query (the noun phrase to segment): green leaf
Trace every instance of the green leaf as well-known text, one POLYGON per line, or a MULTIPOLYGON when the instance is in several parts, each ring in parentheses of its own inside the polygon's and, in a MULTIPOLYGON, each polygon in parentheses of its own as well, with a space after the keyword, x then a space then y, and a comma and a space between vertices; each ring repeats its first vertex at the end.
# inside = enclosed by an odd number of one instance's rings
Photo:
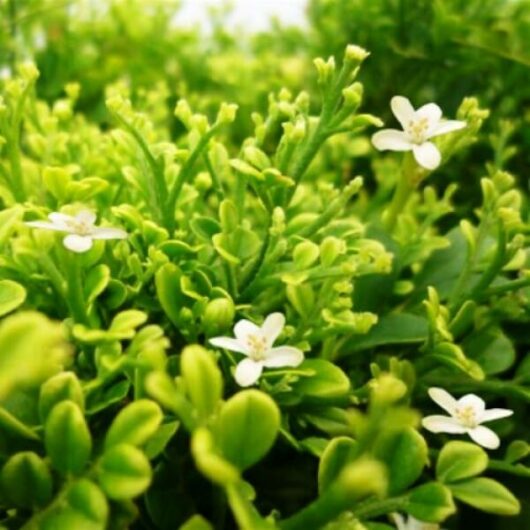
POLYGON ((133 338, 135 331, 135 329, 145 323, 148 317, 145 312, 137 310, 127 310, 119 313, 114 317, 108 331, 115 335, 120 335, 120 338, 126 339, 133 338))
POLYGON ((123 380, 107 388, 102 391, 98 391, 90 393, 87 399, 86 414, 94 414, 109 407, 110 405, 121 402, 128 394, 131 386, 131 383, 127 380, 123 380))
POLYGON ((109 509, 107 501, 103 493, 99 487, 91 481, 86 479, 81 479, 73 484, 68 491, 66 498, 67 503, 75 510, 91 521, 105 525, 108 519, 109 509))
POLYGON ((346 375, 339 367, 328 361, 321 359, 306 359, 298 368, 304 370, 310 369, 314 371, 314 375, 306 377, 301 377, 299 380, 292 384, 294 391, 302 395, 305 400, 320 402, 324 402, 327 400, 334 400, 348 395, 350 391, 350 380, 346 375))
POLYGON ((110 271, 109 267, 103 264, 99 264, 91 269, 86 276, 84 286, 85 299, 87 304, 91 304, 108 286, 110 279, 110 271))
POLYGON ((408 500, 405 510, 415 518, 425 522, 440 523, 456 511, 451 492, 447 487, 437 482, 431 482, 415 488, 409 495, 408 500))
POLYGON ((0 408, 0 433, 6 436, 29 439, 30 440, 38 440, 39 438, 36 433, 8 411, 1 407, 0 408))
POLYGON ((389 344, 405 344, 420 343, 426 341, 428 330, 428 322, 426 318, 411 314, 405 313, 393 314, 383 315, 367 334, 356 338, 352 343, 350 347, 350 351, 359 351, 389 344))
POLYGON ((508 489, 501 484, 494 480, 489 478, 479 477, 459 482, 449 486, 455 498, 469 505, 486 512, 501 515, 515 515, 519 513, 520 509, 520 503, 508 489))
POLYGON ((195 345, 186 347, 182 352, 181 361, 181 373, 185 383, 187 393, 201 420, 206 421, 217 409, 221 400, 223 389, 223 382, 222 375, 212 355, 207 352, 204 348, 195 345))
MULTIPOLYGON (((9 240, 16 229, 24 214, 24 209, 19 203, 9 208, 0 211, 0 248, 9 240)), ((1 148, 1 141, 0 146, 1 148)))
POLYGON ((151 436, 145 445, 144 452, 148 459, 152 460, 162 452, 178 430, 180 422, 176 421, 172 421, 161 425, 157 430, 156 433, 151 436))
POLYGON ((153 401, 146 399, 141 399, 131 403, 120 411, 113 421, 109 429, 105 438, 105 449, 121 444, 129 444, 135 446, 141 446, 147 442, 149 438, 156 433, 162 421, 163 417, 160 407, 153 401))
POLYGON ((0 324, 0 399, 11 391, 18 385, 36 385, 62 369, 62 365, 68 354, 65 339, 65 330, 60 324, 53 322, 41 314, 34 312, 19 312, 4 319, 0 324))
POLYGON ((46 451, 54 468, 64 474, 78 474, 82 472, 88 462, 92 448, 92 440, 83 414, 78 405, 71 401, 64 401, 54 406, 48 416, 44 430, 44 440, 46 451))
POLYGON ((407 429, 396 431, 391 431, 382 435, 374 449, 374 455, 386 464, 389 472, 389 494, 394 495, 403 491, 413 484, 420 476, 424 468, 428 461, 428 448, 424 438, 414 428, 405 428, 407 429))
POLYGON ((280 424, 280 413, 276 404, 268 395, 256 390, 245 390, 236 394, 225 403, 221 410, 215 433, 217 441, 223 455, 240 469, 244 470, 256 463, 271 449, 279 430, 280 424))
POLYGON ((455 369, 468 375, 475 380, 483 380, 485 375, 480 365, 475 361, 466 357, 462 349, 458 345, 447 342, 441 342, 435 346, 433 353, 428 355, 428 358, 431 358, 444 365, 455 369))
POLYGON ((155 283, 157 296, 163 310, 174 325, 178 326, 180 311, 184 304, 184 298, 181 292, 180 283, 182 273, 178 267, 173 264, 169 263, 162 266, 155 275, 155 283))
POLYGON ((466 352, 467 356, 476 361, 482 368, 487 375, 494 375, 504 372, 513 366, 516 356, 514 347, 512 343, 501 330, 494 327, 489 327, 471 334, 469 338, 464 341, 463 348, 466 352))
POLYGON ((98 463, 97 470, 98 482, 105 493, 110 499, 117 500, 132 499, 145 491, 149 485, 151 480, 151 468, 149 462, 143 452, 131 445, 124 444, 114 446, 106 450, 98 463))
POLYGON ((77 404, 82 411, 84 410, 84 393, 78 378, 74 372, 61 372, 47 380, 40 388, 39 401, 39 415, 42 422, 44 423, 49 413, 55 405, 62 401, 68 400, 77 404))
POLYGON ((438 480, 444 483, 452 483, 481 474, 487 467, 489 459, 487 453, 481 448, 475 444, 467 442, 457 441, 450 441, 441 450, 436 463, 436 476, 438 480))
POLYGON ((51 500, 53 484, 52 477, 49 469, 45 462, 35 453, 27 451, 28 452, 20 452, 12 456, 3 467, 0 476, 0 482, 4 493, 11 502, 18 507, 31 509, 44 506, 51 500))
POLYGON ((357 443, 349 437, 336 437, 330 441, 324 451, 320 460, 318 472, 318 482, 319 492, 321 493, 331 485, 336 479, 344 467, 351 462, 352 462, 356 455, 356 451, 357 443))
POLYGON ((240 481, 240 475, 238 469, 235 467, 222 456, 218 454, 219 450, 216 446, 212 433, 206 428, 200 427, 195 429, 192 436, 191 449, 196 465, 200 472, 211 481, 224 487, 240 481))
POLYGON ((295 266, 296 270, 304 270, 308 268, 317 261, 320 253, 320 249, 318 245, 308 240, 306 240, 296 245, 293 251, 293 259, 295 266))
POLYGON ((0 280, 0 317, 12 311, 24 303, 26 296, 26 291, 24 287, 14 281, 8 280, 0 280))
POLYGON ((315 301, 315 296, 313 288, 310 284, 286 284, 286 294, 289 301, 301 317, 302 316, 305 320, 309 317, 314 307, 315 301))
POLYGON ((212 218, 202 216, 198 216, 193 218, 190 222, 190 229, 198 238, 203 240, 209 242, 214 235, 221 232, 221 226, 218 221, 212 218))
POLYGON ((524 459, 530 454, 530 445, 526 441, 520 440, 513 440, 507 448, 504 460, 509 463, 514 463, 524 459))

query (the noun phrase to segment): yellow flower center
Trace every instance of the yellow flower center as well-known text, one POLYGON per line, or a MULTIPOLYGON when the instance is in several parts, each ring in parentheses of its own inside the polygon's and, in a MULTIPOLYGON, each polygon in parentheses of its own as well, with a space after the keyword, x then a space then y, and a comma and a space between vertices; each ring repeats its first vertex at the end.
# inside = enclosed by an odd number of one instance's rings
POLYGON ((413 142, 419 144, 423 143, 426 139, 426 134, 429 128, 429 122, 427 118, 424 117, 419 119, 414 120, 410 120, 406 131, 409 136, 413 142))
POLYGON ((249 334, 246 339, 247 345, 249 349, 249 357, 256 361, 260 361, 265 359, 265 355, 268 348, 266 338, 262 336, 249 334))
POLYGON ((71 220, 67 221, 67 225, 68 225, 70 229, 78 235, 85 236, 90 234, 92 230, 92 225, 85 221, 81 221, 76 219, 71 220))
POLYGON ((475 428, 478 424, 475 411, 473 407, 469 406, 466 406, 461 408, 457 408, 456 413, 456 417, 460 423, 464 426, 468 428, 475 428))

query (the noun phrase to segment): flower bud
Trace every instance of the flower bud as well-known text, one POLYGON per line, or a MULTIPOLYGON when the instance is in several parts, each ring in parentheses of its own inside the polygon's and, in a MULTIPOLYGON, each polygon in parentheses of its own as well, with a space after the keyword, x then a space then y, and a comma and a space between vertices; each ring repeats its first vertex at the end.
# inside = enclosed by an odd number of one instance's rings
POLYGON ((360 82, 356 82, 342 90, 342 94, 344 99, 344 107, 345 107, 354 111, 360 106, 362 100, 363 92, 363 86, 360 82))
POLYGON ((191 119, 193 115, 190 107, 187 101, 181 98, 177 103, 174 114, 189 130, 191 127, 191 119))
POLYGON ((243 151, 243 155, 246 160, 254 166, 261 170, 271 167, 271 162, 267 155, 260 149, 254 146, 246 146, 243 151))
POLYGON ((349 44, 346 48, 344 58, 344 62, 351 63, 357 65, 364 61, 370 54, 363 48, 357 45, 349 44))
POLYGON ((335 61, 333 57, 329 57, 327 61, 325 61, 321 58, 315 58, 314 63, 318 73, 318 83, 325 86, 325 85, 329 84, 332 79, 335 72, 335 61))
POLYGON ((234 104, 230 104, 223 102, 220 107, 216 120, 219 124, 223 123, 225 124, 232 123, 235 119, 238 107, 238 105, 234 104))
POLYGON ((18 72, 23 79, 28 83, 32 83, 37 80, 40 74, 39 71, 34 63, 30 61, 26 61, 18 66, 18 72))
POLYGON ((228 298, 218 298, 208 302, 202 316, 202 322, 206 335, 210 336, 219 334, 231 326, 235 315, 235 307, 233 301, 228 298))

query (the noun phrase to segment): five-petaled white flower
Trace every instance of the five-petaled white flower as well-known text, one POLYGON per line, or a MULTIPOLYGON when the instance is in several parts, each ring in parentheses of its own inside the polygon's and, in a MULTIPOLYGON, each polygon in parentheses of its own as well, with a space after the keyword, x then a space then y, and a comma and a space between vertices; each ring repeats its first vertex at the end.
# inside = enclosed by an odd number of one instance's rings
POLYGON ((394 96, 391 100, 391 109, 403 128, 403 132, 396 129, 385 129, 376 133, 372 137, 372 143, 379 150, 406 151, 412 151, 418 164, 429 170, 437 168, 441 160, 441 155, 435 144, 429 141, 431 138, 464 128, 467 124, 463 121, 451 120, 441 121, 442 112, 439 106, 434 103, 429 103, 415 110, 408 99, 402 96, 394 96))
POLYGON ((234 327, 235 338, 227 337, 216 337, 209 340, 212 345, 243 354, 247 357, 239 362, 235 371, 235 380, 240 386, 245 387, 252 385, 258 380, 264 367, 270 368, 287 367, 295 367, 301 364, 304 358, 303 352, 297 348, 290 346, 283 346, 273 347, 274 342, 283 330, 285 323, 285 316, 280 313, 272 313, 266 317, 261 327, 247 320, 240 320, 234 327))
POLYGON ((66 248, 77 253, 82 253, 88 251, 93 245, 93 240, 102 239, 123 239, 127 237, 127 233, 121 229, 109 227, 96 227, 94 224, 96 220, 96 214, 88 210, 84 210, 73 216, 61 213, 55 212, 48 215, 49 221, 34 221, 26 222, 25 224, 32 227, 64 232, 69 234, 63 239, 63 243, 66 248))
POLYGON ((404 517, 400 514, 393 512, 392 517, 396 525, 397 530, 440 530, 440 526, 437 524, 424 522, 416 519, 409 515, 405 521, 404 517))
POLYGON ((473 394, 468 394, 457 400, 442 388, 430 388, 428 392, 431 399, 450 414, 450 416, 434 415, 425 417, 422 421, 423 428, 435 433, 444 432, 454 434, 462 434, 466 433, 478 444, 489 449, 499 448, 500 442, 498 435, 490 429, 480 424, 490 421, 507 417, 513 414, 513 410, 497 408, 486 410, 484 400, 473 394))

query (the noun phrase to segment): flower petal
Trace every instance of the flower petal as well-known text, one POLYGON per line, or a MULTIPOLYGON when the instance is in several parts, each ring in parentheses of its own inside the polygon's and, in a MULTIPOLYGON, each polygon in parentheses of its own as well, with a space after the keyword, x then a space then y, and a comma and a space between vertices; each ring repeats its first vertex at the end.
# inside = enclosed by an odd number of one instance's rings
POLYGON ((257 362, 249 358, 245 358, 237 365, 234 376, 236 381, 240 386, 245 387, 253 385, 259 378, 263 370, 263 366, 261 362, 257 362))
POLYGON ((405 132, 394 129, 385 129, 377 132, 373 135, 371 141, 375 148, 381 151, 385 150, 400 151, 410 151, 413 146, 405 132))
POLYGON ((441 388, 435 387, 431 387, 428 391, 429 396, 433 401, 447 412, 452 415, 454 414, 457 405, 457 401, 450 393, 445 390, 441 388))
POLYGON ((391 100, 390 104, 393 113, 400 123, 402 125, 403 129, 407 128, 411 120, 414 120, 416 114, 414 109, 412 105, 409 100, 405 97, 401 96, 394 96, 391 100))
POLYGON ((304 355, 302 351, 297 348, 289 346, 281 346, 279 347, 273 348, 268 352, 265 360, 263 361, 263 365, 270 368, 281 367, 295 367, 300 365, 304 359, 304 355))
POLYGON ((91 237, 94 239, 106 240, 115 239, 123 239, 127 238, 128 234, 123 230, 118 228, 106 227, 96 227, 91 230, 91 237))
POLYGON ((485 410, 485 403, 483 399, 476 395, 472 394, 467 394, 459 399, 457 403, 457 408, 459 409, 467 407, 471 407, 475 413, 477 420, 480 416, 485 410))
POLYGON ((429 142, 424 142, 423 144, 413 145, 412 149, 416 160, 420 166, 424 167, 425 169, 432 170, 436 169, 439 165, 441 160, 441 155, 437 147, 433 143, 429 142))
POLYGON ((74 222, 74 218, 69 215, 57 212, 53 212, 48 215, 49 220, 58 227, 57 230, 71 231, 72 222, 74 222))
POLYGON ((91 238, 87 236, 83 236, 75 234, 69 234, 63 239, 63 243, 66 248, 74 252, 79 253, 84 253, 92 248, 93 243, 91 238))
POLYGON ((480 425, 472 429, 469 429, 468 432, 469 436, 478 444, 488 449, 497 449, 500 445, 500 440, 497 434, 487 427, 480 425))
POLYGON ((36 228, 40 228, 50 230, 59 231, 63 231, 66 229, 63 227, 58 225, 51 222, 45 221, 28 221, 30 222, 25 222, 24 224, 30 227, 36 228))
POLYGON ((513 411, 508 409, 496 408, 486 410, 480 415, 478 419, 479 423, 481 423, 499 419, 507 417, 513 415, 513 411))
POLYGON ((429 138, 441 135, 458 130, 466 127, 467 123, 463 121, 453 120, 447 120, 439 123, 435 126, 433 130, 429 131, 428 136, 429 138))
POLYGON ((440 433, 442 432, 454 434, 460 434, 464 433, 468 430, 460 424, 456 419, 451 417, 439 415, 432 415, 426 417, 422 419, 422 424, 424 428, 431 432, 436 433, 440 433))
POLYGON ((209 339, 209 343, 214 346, 220 348, 248 355, 248 348, 242 343, 237 339, 229 337, 216 337, 209 339))
POLYGON ((416 119, 420 119, 424 118, 427 119, 428 123, 429 130, 434 129, 438 124, 442 116, 442 111, 438 105, 434 103, 429 103, 417 109, 415 115, 416 119))
POLYGON ((277 312, 271 314, 267 316, 261 327, 261 331, 262 335, 266 337, 270 348, 282 331, 285 325, 285 316, 281 313, 277 312))
POLYGON ((261 329, 257 325, 250 321, 245 319, 242 319, 235 324, 234 329, 234 334, 238 340, 244 344, 247 344, 248 339, 248 335, 261 336, 261 329))
POLYGON ((79 212, 78 212, 76 216, 75 217, 76 221, 81 222, 90 226, 94 224, 96 220, 96 213, 90 210, 83 210, 79 212))

